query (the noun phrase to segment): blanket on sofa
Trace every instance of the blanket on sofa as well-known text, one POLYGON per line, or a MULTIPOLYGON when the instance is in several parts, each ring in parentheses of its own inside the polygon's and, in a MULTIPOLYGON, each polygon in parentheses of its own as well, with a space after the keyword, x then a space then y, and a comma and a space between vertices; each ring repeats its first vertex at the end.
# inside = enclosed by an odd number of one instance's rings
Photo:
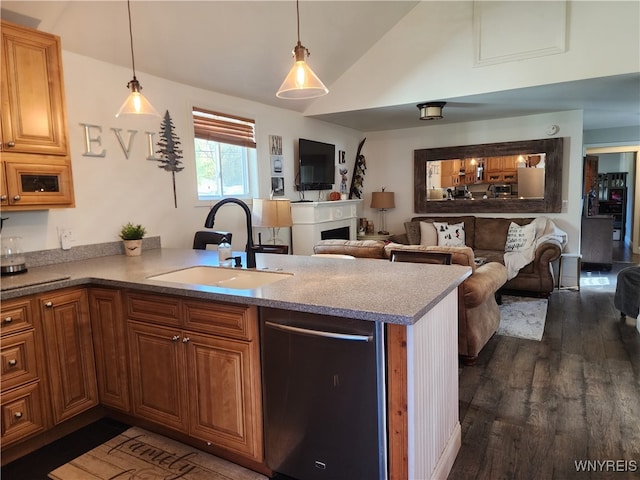
POLYGON ((567 243, 567 233, 557 227, 551 219, 544 217, 537 217, 532 222, 535 228, 535 234, 534 241, 526 248, 504 253, 504 263, 507 270, 507 278, 510 280, 518 275, 520 269, 532 262, 535 257, 535 249, 542 243, 549 240, 554 240, 558 242, 562 251, 567 243))

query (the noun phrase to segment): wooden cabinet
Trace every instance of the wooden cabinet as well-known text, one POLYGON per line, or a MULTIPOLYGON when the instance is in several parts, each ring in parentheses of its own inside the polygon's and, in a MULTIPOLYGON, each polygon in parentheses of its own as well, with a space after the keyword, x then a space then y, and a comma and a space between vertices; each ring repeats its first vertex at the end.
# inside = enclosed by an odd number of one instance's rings
POLYGON ((611 268, 613 261, 613 246, 612 242, 613 228, 613 216, 598 215, 598 216, 582 217, 581 226, 581 244, 582 264, 598 264, 602 265, 606 268, 611 268))
POLYGON ((9 210, 24 210, 74 206, 74 200, 67 126, 67 120, 62 69, 60 39, 53 35, 2 21, 1 101, 0 128, 2 142, 3 196, 2 203, 9 210))
POLYGON ((3 301, 0 312, 0 328, 1 332, 0 355, 2 368, 0 409, 2 447, 4 448, 46 430, 49 423, 46 389, 43 376, 44 366, 38 354, 42 349, 40 333, 38 329, 38 313, 35 300, 32 296, 13 300, 3 301))
POLYGON ((128 354, 126 332, 126 318, 123 312, 121 290, 92 287, 88 291, 90 308, 91 326, 95 357, 95 363, 97 378, 98 393, 101 404, 126 412, 130 411, 128 364, 128 354))
POLYGON ((45 343, 45 352, 54 425, 64 421, 98 404, 98 396, 87 291, 83 289, 65 289, 38 296, 45 343))
POLYGON ((131 364, 131 382, 134 414, 180 431, 192 437, 253 461, 263 461, 261 385, 260 377, 257 308, 247 306, 190 300, 145 294, 129 293, 126 300, 131 364))

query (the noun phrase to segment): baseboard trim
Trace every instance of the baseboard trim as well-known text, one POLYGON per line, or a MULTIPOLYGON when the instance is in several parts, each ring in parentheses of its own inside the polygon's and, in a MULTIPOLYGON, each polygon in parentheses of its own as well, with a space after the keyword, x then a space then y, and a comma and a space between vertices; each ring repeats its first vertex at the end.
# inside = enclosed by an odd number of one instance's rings
POLYGON ((441 456, 438 461, 431 477, 432 480, 440 480, 448 478, 449 475, 461 446, 461 426, 458 421, 453 431, 441 456))

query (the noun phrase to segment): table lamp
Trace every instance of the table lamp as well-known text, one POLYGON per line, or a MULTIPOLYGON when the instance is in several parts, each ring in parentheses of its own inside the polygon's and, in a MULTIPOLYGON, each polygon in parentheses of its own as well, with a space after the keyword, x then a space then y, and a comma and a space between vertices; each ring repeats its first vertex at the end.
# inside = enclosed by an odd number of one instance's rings
POLYGON ((379 209, 380 213, 380 229, 377 233, 383 235, 388 235, 389 233, 386 229, 386 225, 385 218, 386 210, 391 208, 395 208, 394 193, 392 192, 386 192, 383 187, 382 192, 372 192, 371 208, 379 209))
MULTIPOLYGON (((276 244, 277 230, 281 227, 292 227, 291 207, 290 200, 286 199, 275 200, 273 199, 253 199, 252 222, 254 227, 267 227, 272 229, 272 240, 274 245, 276 244)), ((262 242, 259 239, 259 244, 262 242)))

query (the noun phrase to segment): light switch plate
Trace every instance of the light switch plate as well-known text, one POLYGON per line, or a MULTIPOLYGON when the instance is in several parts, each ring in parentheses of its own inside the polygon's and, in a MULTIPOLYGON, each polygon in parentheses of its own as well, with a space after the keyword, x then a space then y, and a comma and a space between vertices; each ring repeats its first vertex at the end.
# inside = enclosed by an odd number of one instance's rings
POLYGON ((60 238, 61 246, 62 250, 70 250, 72 245, 71 245, 73 241, 72 235, 72 231, 69 229, 62 228, 64 229, 60 229, 60 238))

